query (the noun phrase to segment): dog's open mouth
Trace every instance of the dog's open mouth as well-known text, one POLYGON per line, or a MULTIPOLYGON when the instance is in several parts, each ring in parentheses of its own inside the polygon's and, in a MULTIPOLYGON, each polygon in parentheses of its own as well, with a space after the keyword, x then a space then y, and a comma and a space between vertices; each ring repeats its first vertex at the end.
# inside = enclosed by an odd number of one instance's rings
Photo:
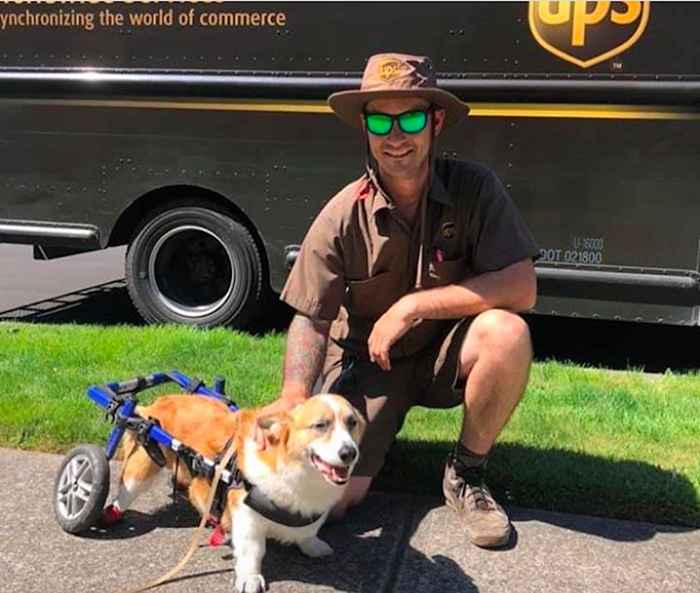
POLYGON ((336 485, 343 485, 349 480, 349 468, 345 466, 335 466, 327 463, 314 453, 311 451, 310 458, 312 463, 327 480, 336 485))

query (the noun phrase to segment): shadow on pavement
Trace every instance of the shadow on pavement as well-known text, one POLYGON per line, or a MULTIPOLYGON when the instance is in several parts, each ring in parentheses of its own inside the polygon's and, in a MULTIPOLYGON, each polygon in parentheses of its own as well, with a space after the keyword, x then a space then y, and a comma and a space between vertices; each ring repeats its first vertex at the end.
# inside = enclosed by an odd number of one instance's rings
MULTIPOLYGON (((264 574, 269 583, 288 581, 319 585, 341 591, 406 590, 405 583, 431 583, 430 590, 446 593, 479 593, 474 581, 456 562, 445 555, 427 556, 414 545, 413 536, 424 522, 440 525, 444 521, 427 518, 434 512, 452 512, 443 509, 440 497, 442 463, 452 443, 425 444, 420 442, 398 441, 391 451, 387 465, 373 486, 373 490, 396 493, 391 498, 372 495, 343 521, 324 526, 319 535, 336 550, 331 558, 311 559, 304 556, 295 548, 269 542, 264 564, 264 574), (416 497, 405 494, 407 490, 417 493, 416 497)), ((501 443, 495 448, 488 470, 488 482, 496 498, 506 505, 516 528, 528 522, 546 523, 565 529, 617 542, 640 542, 650 540, 660 533, 682 533, 696 530, 689 527, 609 520, 601 516, 656 520, 673 511, 677 518, 685 509, 689 524, 700 526, 697 497, 692 485, 682 476, 642 462, 617 461, 558 449, 541 449, 501 443), (534 507, 547 510, 532 510, 523 507, 534 507)), ((186 501, 178 497, 178 503, 165 505, 151 514, 129 511, 123 523, 106 531, 97 530, 86 537, 105 540, 136 537, 158 528, 195 528, 199 517, 186 501)), ((518 535, 516 530, 509 544, 494 553, 506 552, 518 547, 518 535)), ((224 547, 216 551, 224 560, 232 560, 230 550, 224 547)), ((463 545, 455 517, 455 545, 463 545)))
POLYGON ((398 582, 399 576, 416 584, 410 590, 421 591, 428 590, 443 593, 479 593, 474 581, 454 560, 442 555, 428 556, 411 545, 411 539, 422 518, 417 515, 421 508, 415 499, 406 498, 398 505, 396 499, 370 497, 367 501, 355 509, 341 522, 324 526, 318 535, 334 549, 334 555, 328 558, 312 559, 303 556, 299 550, 273 543, 268 547, 269 575, 270 581, 290 581, 327 586, 339 591, 385 591, 406 590, 398 582), (417 581, 431 584, 428 589, 420 586, 417 581), (392 564, 392 568, 387 575, 385 566, 392 564), (353 566, 364 571, 353 570, 353 566))
MULTIPOLYGON (((0 312, 0 320, 55 324, 71 323, 75 324, 111 326, 116 325, 145 326, 145 323, 132 303, 124 281, 119 280, 82 289, 0 312)), ((295 311, 279 300, 278 295, 273 293, 265 306, 265 314, 253 325, 245 330, 249 333, 259 336, 272 332, 285 332, 290 323, 295 311)))
MULTIPOLYGON (((296 546, 287 546, 268 539, 263 566, 263 573, 269 585, 282 581, 319 585, 330 590, 353 592, 393 590, 401 570, 409 570, 424 582, 432 583, 430 590, 442 593, 479 593, 473 581, 454 560, 442 555, 428 556, 411 546, 410 540, 427 510, 424 500, 403 496, 399 505, 394 498, 377 497, 370 495, 369 499, 350 513, 344 520, 323 527, 318 535, 333 547, 334 553, 331 557, 314 559, 304 556, 296 546)), ((158 528, 195 528, 199 522, 199 516, 184 498, 178 497, 178 504, 168 504, 151 513, 128 510, 123 521, 107 529, 97 529, 81 534, 82 538, 105 541, 135 538, 158 528)), ((211 574, 233 575, 233 564, 229 569, 195 573, 176 577, 172 582, 186 581, 211 574)), ((226 561, 233 561, 231 549, 226 545, 212 551, 226 561)), ((190 533, 185 536, 173 536, 173 540, 189 542, 190 533)))
MULTIPOLYGON (((538 519, 553 523, 561 527, 617 541, 642 541, 650 539, 659 531, 690 531, 700 527, 700 502, 693 485, 685 476, 644 462, 609 459, 561 449, 538 449, 517 444, 502 443, 495 446, 487 470, 487 482, 496 499, 506 506, 533 508, 549 511, 540 516, 537 511, 513 510, 513 517, 522 520, 538 519), (595 517, 615 518, 668 524, 670 526, 626 524, 595 517), (555 515, 559 511, 589 516, 584 522, 575 517, 555 515)), ((449 442, 429 443, 398 440, 390 452, 386 465, 373 485, 373 490, 392 492, 408 491, 440 498, 444 460, 454 444, 449 442)))
POLYGON ((90 539, 106 541, 127 539, 139 537, 156 529, 167 528, 194 528, 198 526, 200 521, 200 516, 184 496, 178 495, 175 503, 171 503, 161 507, 152 513, 146 513, 131 509, 127 510, 123 520, 107 528, 93 527, 89 530, 81 533, 80 537, 90 539))
POLYGON ((68 323, 96 325, 126 325, 143 326, 144 322, 132 304, 124 281, 113 281, 35 302, 16 308, 0 312, 0 320, 56 324, 68 323))

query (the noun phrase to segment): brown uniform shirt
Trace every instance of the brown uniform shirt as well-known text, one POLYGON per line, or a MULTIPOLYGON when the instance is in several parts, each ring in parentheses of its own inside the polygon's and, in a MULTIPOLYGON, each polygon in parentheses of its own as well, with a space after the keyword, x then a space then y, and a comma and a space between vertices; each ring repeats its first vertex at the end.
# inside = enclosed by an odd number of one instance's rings
MULTIPOLYGON (((521 216, 500 181, 490 169, 476 163, 450 160, 437 160, 430 191, 420 220, 410 229, 391 200, 379 187, 373 174, 369 172, 343 189, 326 204, 313 223, 304 240, 300 252, 281 294, 281 299, 307 317, 333 321, 330 336, 345 348, 366 356, 368 337, 376 320, 402 296, 414 290, 428 289, 462 281, 485 272, 498 270, 526 258, 536 259, 539 251, 521 216)), ((403 336, 391 349, 391 358, 407 356, 424 348, 455 322, 447 320, 423 320, 403 336)))

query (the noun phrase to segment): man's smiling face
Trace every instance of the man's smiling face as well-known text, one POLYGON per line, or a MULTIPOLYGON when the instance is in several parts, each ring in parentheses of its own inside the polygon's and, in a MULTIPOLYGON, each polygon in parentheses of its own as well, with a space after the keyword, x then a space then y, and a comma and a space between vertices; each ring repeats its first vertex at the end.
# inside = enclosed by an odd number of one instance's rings
MULTIPOLYGON (((427 125, 421 132, 413 134, 407 134, 400 129, 398 122, 394 121, 390 133, 385 136, 379 136, 368 132, 370 148, 372 155, 378 163, 380 176, 399 177, 406 179, 417 178, 427 163, 430 147, 430 136, 434 127, 437 135, 443 127, 445 111, 435 110, 429 116, 427 125)), ((379 99, 371 101, 365 107, 365 113, 381 113, 396 115, 409 111, 426 110, 430 105, 426 100, 418 98, 399 98, 395 99, 379 99)))

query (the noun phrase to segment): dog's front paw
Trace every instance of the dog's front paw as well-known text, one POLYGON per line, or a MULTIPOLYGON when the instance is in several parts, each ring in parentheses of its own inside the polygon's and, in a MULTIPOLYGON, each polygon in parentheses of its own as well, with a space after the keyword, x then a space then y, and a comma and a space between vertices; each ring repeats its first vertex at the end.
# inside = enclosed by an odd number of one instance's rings
POLYGON ((310 557, 315 558, 326 556, 333 554, 333 549, 326 542, 315 536, 299 542, 298 545, 302 553, 310 557))
POLYGON ((235 583, 236 590, 240 593, 264 593, 266 586, 266 582, 261 574, 254 574, 250 575, 246 575, 236 576, 235 583))

